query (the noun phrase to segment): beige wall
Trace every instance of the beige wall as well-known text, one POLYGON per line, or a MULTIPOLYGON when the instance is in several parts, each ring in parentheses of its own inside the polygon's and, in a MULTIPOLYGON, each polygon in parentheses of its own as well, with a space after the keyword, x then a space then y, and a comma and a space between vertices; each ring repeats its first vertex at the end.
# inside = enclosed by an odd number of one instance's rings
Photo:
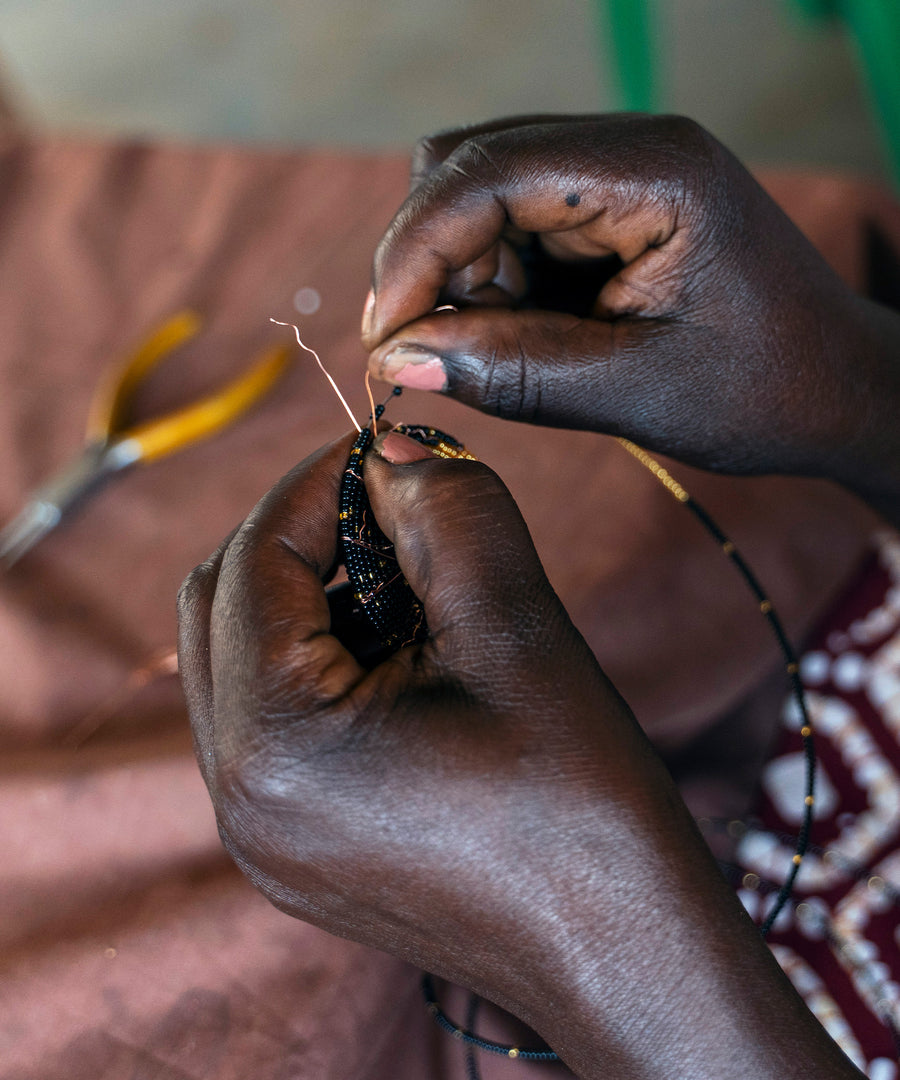
MULTIPOLYGON (((591 111, 617 107, 588 0, 167 0, 0 0, 0 50, 6 75, 31 122, 57 128, 171 135, 181 137, 333 142, 358 145, 409 144, 418 134, 464 121, 524 111, 591 111)), ((663 71, 670 109, 694 115, 746 159, 821 164, 877 173, 883 168, 874 127, 860 89, 851 50, 838 32, 808 25, 792 14, 788 0, 658 0, 663 71)))

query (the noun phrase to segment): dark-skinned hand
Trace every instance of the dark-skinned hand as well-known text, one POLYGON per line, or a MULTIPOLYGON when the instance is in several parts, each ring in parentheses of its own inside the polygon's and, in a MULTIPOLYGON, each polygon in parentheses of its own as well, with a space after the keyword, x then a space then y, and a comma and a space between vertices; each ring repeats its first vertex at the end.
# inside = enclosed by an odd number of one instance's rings
POLYGON ((529 422, 610 432, 707 469, 741 473, 791 473, 838 478, 897 521, 900 486, 900 322, 892 313, 854 295, 732 155, 699 126, 680 117, 621 116, 520 118, 439 135, 421 142, 414 162, 412 191, 379 245, 362 333, 373 374, 399 384, 440 391, 487 412, 529 422), (431 313, 445 303, 460 309, 431 313))
POLYGON ((400 566, 425 606, 431 638, 366 671, 332 634, 324 584, 337 558, 336 505, 351 438, 340 440, 301 464, 270 492, 214 556, 191 575, 182 590, 180 662, 201 764, 226 846, 251 881, 280 909, 339 934, 396 954, 486 995, 532 1025, 582 1078, 858 1077, 796 996, 711 859, 666 771, 567 616, 546 579, 516 506, 498 478, 481 463, 438 460, 403 436, 388 435, 365 462, 366 485, 379 523, 395 544, 400 566))

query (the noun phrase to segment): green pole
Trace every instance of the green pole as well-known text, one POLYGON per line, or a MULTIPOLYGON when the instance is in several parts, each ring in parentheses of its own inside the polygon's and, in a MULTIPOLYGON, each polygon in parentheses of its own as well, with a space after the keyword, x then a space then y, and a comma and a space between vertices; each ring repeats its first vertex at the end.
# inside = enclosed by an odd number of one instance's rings
POLYGON ((900 184, 900 4, 895 0, 844 0, 841 7, 844 16, 852 31, 865 73, 869 91, 878 116, 894 181, 900 184))
POLYGON ((839 19, 845 23, 854 41, 865 83, 880 126, 889 166, 895 182, 900 183, 900 3, 896 0, 793 0, 794 5, 808 16, 821 19, 839 19))
POLYGON ((658 110, 658 82, 657 59, 655 52, 655 24, 656 6, 653 0, 594 0, 596 26, 602 49, 607 56, 614 72, 622 108, 628 111, 652 112, 658 110))

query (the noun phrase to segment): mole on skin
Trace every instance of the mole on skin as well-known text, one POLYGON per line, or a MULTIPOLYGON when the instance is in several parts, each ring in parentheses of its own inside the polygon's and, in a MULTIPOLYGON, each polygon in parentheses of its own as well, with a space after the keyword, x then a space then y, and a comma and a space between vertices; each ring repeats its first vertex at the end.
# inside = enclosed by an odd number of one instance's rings
POLYGON ((576 192, 572 192, 566 195, 565 201, 568 207, 573 207, 578 206, 581 200, 580 194, 576 192))

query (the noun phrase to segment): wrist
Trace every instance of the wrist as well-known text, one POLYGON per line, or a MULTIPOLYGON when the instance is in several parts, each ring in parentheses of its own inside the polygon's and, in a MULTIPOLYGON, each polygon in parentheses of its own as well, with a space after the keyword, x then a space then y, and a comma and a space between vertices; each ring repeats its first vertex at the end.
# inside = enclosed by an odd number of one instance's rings
MULTIPOLYGON (((587 876, 558 865, 559 880, 569 880, 569 887, 554 888, 551 902, 535 905, 537 916, 532 920, 528 996, 524 1002, 504 1003, 541 1034, 581 1080, 613 1076, 638 1080, 706 1080, 737 1074, 755 1080, 800 1080, 811 1075, 835 1080, 860 1076, 801 1002, 724 879, 683 807, 669 807, 668 820, 637 845, 643 849, 636 871, 625 865, 587 876)), ((579 866, 603 865, 594 852, 586 851, 579 866)))

